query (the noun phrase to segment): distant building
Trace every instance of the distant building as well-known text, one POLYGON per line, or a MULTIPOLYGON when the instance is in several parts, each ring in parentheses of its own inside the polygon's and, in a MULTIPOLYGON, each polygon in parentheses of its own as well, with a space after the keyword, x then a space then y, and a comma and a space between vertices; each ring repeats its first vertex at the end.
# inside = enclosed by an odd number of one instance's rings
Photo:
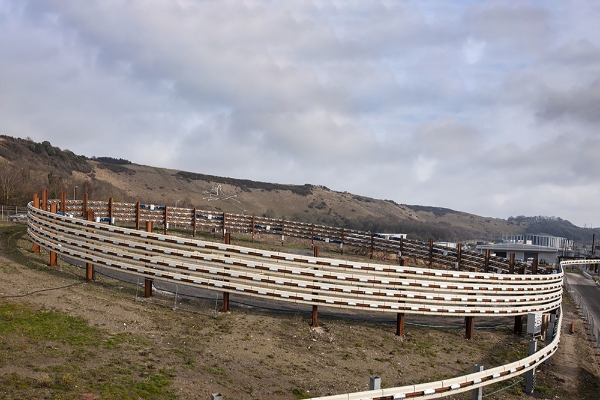
POLYGON ((513 235, 504 240, 504 243, 510 243, 521 244, 534 245, 559 249, 563 249, 564 250, 573 248, 573 240, 561 237, 557 237, 548 235, 542 235, 527 234, 523 235, 513 235))
POLYGON ((458 247, 458 244, 453 242, 435 242, 434 245, 444 247, 455 249, 458 247))
POLYGON ((377 237, 383 238, 387 240, 391 240, 390 239, 394 240, 405 239, 407 238, 407 234, 393 233, 395 234, 385 233, 375 233, 374 235, 377 237))
POLYGON ((553 264, 557 263, 559 255, 564 255, 567 251, 572 251, 573 241, 565 238, 546 235, 534 235, 528 234, 526 235, 515 235, 511 236, 501 244, 481 244, 476 247, 476 251, 483 254, 488 248, 491 253, 498 257, 510 258, 510 254, 514 252, 516 260, 526 261, 529 259, 536 259, 540 262, 544 261, 549 264, 553 264))
POLYGON ((494 244, 478 245, 475 250, 483 255, 488 248, 492 254, 498 257, 509 258, 511 253, 515 253, 515 260, 526 261, 531 258, 536 259, 540 262, 544 260, 549 264, 553 264, 557 262, 558 253, 558 249, 550 247, 525 244, 504 243, 500 244, 494 244))

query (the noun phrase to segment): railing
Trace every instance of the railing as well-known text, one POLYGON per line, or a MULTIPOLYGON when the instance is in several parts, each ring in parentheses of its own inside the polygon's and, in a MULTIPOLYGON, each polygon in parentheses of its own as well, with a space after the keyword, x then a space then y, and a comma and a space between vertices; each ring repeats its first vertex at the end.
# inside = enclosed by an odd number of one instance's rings
MULTIPOLYGON (((89 264, 110 268, 154 280, 159 280, 224 292, 294 303, 390 313, 459 316, 518 316, 533 312, 550 312, 559 309, 562 299, 562 266, 552 274, 526 275, 457 270, 445 270, 301 256, 142 231, 45 211, 30 204, 28 211, 28 234, 32 241, 50 251, 77 259, 89 264)), ((337 400, 421 398, 438 398, 508 379, 535 368, 555 352, 559 344, 561 318, 559 313, 556 334, 551 343, 533 355, 513 363, 460 377, 430 383, 318 398, 322 400, 337 400)), ((406 241, 404 252, 424 253, 431 258, 431 247, 417 241, 406 241)), ((472 256, 477 270, 484 269, 481 257, 472 256)), ((221 222, 226 229, 233 225, 227 225, 230 215, 219 214, 225 218, 221 222)), ((261 224, 252 216, 253 228, 261 224)), ((291 227, 286 223, 281 230, 291 227)), ((311 225, 311 237, 315 229, 311 225)))
MULTIPOLYGON (((590 331, 590 337, 592 342, 596 348, 600 349, 600 322, 596 320, 596 318, 581 294, 569 284, 568 280, 564 278, 565 287, 567 291, 580 309, 581 314, 584 320, 588 323, 590 331)), ((577 264, 583 264, 583 262, 569 262, 570 265, 577 264)))
POLYGON ((562 322, 562 312, 560 312, 557 319, 554 339, 548 345, 528 357, 512 363, 486 370, 459 377, 428 383, 391 388, 314 398, 312 400, 391 400, 408 398, 415 399, 428 399, 439 398, 471 390, 515 377, 539 366, 554 354, 558 348, 562 322))
POLYGON ((217 290, 304 304, 321 304, 333 307, 361 309, 367 308, 373 311, 462 316, 483 315, 521 315, 532 312, 549 311, 560 307, 562 292, 562 274, 534 275, 515 275, 439 270, 369 263, 354 262, 285 254, 140 231, 55 214, 29 207, 29 237, 36 243, 54 252, 77 258, 82 261, 124 271, 147 278, 180 282, 184 284, 217 290))
MULTIPOLYGON (((365 250, 370 253, 379 252, 396 255, 400 258, 413 259, 431 267, 479 272, 514 273, 530 274, 535 273, 552 273, 550 266, 540 267, 533 271, 533 266, 526 262, 514 261, 512 265, 508 259, 464 250, 435 245, 433 241, 424 242, 402 238, 389 237, 370 232, 264 217, 204 210, 136 203, 127 203, 108 201, 91 201, 85 200, 51 200, 46 203, 56 203, 59 211, 81 219, 88 211, 92 211, 97 221, 115 224, 138 226, 147 221, 151 222, 156 226, 162 226, 166 232, 173 226, 191 229, 195 235, 196 231, 242 232, 249 234, 269 234, 280 235, 283 241, 287 236, 339 245, 342 250, 347 247, 352 247, 365 250)), ((47 205, 42 204, 41 209, 48 210, 47 205)))

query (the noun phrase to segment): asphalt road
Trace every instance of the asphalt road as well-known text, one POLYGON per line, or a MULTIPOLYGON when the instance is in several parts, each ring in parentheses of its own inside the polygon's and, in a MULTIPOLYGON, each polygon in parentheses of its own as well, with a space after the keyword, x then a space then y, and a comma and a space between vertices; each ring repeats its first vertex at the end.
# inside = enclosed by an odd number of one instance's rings
POLYGON ((600 325, 600 288, 596 283, 580 274, 566 273, 565 275, 571 287, 583 297, 583 301, 593 315, 596 322, 600 325))

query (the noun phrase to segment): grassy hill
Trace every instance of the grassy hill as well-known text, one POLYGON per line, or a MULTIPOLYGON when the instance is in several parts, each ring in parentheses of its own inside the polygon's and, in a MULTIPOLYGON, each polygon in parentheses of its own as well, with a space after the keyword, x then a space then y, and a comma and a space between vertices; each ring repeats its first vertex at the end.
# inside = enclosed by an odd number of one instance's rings
POLYGON ((532 217, 519 216, 508 220, 484 217, 439 207, 399 204, 393 201, 374 199, 345 192, 333 191, 323 186, 278 184, 215 176, 135 164, 127 160, 104 157, 86 157, 53 146, 48 142, 37 143, 31 140, 0 136, 0 204, 23 205, 31 198, 32 193, 48 189, 50 198, 57 198, 62 190, 71 198, 75 187, 78 198, 86 191, 92 200, 106 200, 111 197, 118 201, 135 201, 184 207, 197 207, 201 209, 260 215, 379 232, 408 233, 412 239, 450 241, 462 241, 472 239, 495 240, 507 234, 540 233, 583 239, 590 244, 594 230, 580 228, 560 218, 532 217))

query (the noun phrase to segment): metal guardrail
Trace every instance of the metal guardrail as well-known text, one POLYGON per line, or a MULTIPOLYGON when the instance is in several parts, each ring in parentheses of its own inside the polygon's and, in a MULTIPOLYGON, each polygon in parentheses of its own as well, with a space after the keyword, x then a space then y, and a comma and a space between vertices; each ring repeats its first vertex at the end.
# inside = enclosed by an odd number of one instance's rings
POLYGON ((509 364, 459 377, 428 383, 391 388, 314 398, 312 400, 391 400, 408 398, 419 399, 427 399, 440 398, 471 390, 515 377, 539 366, 555 353, 558 348, 562 323, 562 310, 558 315, 554 339, 546 347, 523 359, 509 364))
MULTIPOLYGON (((83 200, 48 200, 40 205, 42 209, 48 210, 48 204, 56 203, 60 212, 82 219, 87 211, 92 211, 97 220, 114 224, 127 224, 139 226, 141 222, 150 221, 156 226, 163 226, 166 232, 170 226, 185 227, 192 230, 217 231, 237 233, 281 235, 282 242, 286 236, 339 245, 341 249, 350 246, 370 252, 382 252, 421 261, 431 267, 438 266, 452 269, 502 273, 516 272, 520 271, 524 274, 532 273, 532 265, 521 261, 515 261, 512 267, 506 258, 482 254, 474 252, 434 245, 432 241, 428 243, 409 239, 384 236, 376 233, 258 216, 222 212, 138 203, 128 203, 108 201, 88 201, 86 196, 83 200)), ((551 268, 539 266, 536 273, 552 273, 551 268)))
MULTIPOLYGON (((459 316, 496 316, 521 315, 532 312, 546 312, 559 309, 562 299, 563 268, 553 274, 531 275, 503 274, 484 272, 454 271, 359 262, 294 255, 141 231, 44 211, 29 204, 28 233, 33 242, 53 252, 72 257, 91 264, 110 268, 151 279, 173 282, 225 292, 302 304, 396 313, 459 316)), ((561 317, 559 313, 555 338, 551 343, 531 356, 510 364, 455 378, 416 385, 323 397, 318 400, 383 400, 407 398, 438 398, 472 389, 514 377, 538 366, 555 352, 559 344, 561 317)))
POLYGON ((562 274, 538 275, 515 275, 445 271, 379 264, 354 262, 285 254, 134 230, 54 214, 30 207, 28 236, 36 243, 54 252, 76 258, 84 262, 129 272, 135 275, 222 291, 276 299, 282 301, 313 305, 322 304, 332 307, 362 309, 367 308, 373 311, 418 314, 463 316, 484 315, 520 315, 532 312, 550 311, 559 307, 562 299, 562 274))
MULTIPOLYGON (((576 304, 580 309, 581 314, 584 321, 588 323, 590 331, 590 337, 596 348, 600 350, 600 321, 597 321, 583 297, 577 290, 573 288, 565 277, 564 280, 565 287, 567 291, 576 304)), ((570 265, 577 264, 583 264, 583 262, 569 262, 570 265)))

